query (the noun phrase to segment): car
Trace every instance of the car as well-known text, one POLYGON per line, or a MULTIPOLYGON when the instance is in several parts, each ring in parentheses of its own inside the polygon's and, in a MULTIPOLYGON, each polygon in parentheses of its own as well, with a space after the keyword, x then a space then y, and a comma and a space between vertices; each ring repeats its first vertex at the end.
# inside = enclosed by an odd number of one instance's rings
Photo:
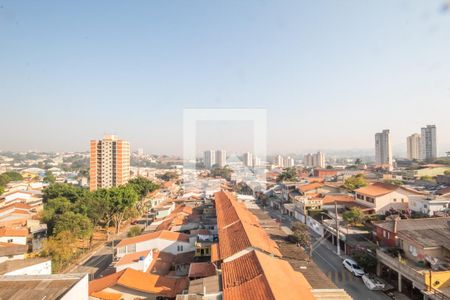
POLYGON ((385 289, 386 284, 379 278, 373 275, 369 274, 366 274, 362 276, 362 279, 367 288, 371 290, 381 290, 385 289))
POLYGON ((354 260, 350 259, 345 259, 343 262, 344 267, 349 271, 353 273, 355 276, 359 277, 364 275, 365 273, 364 271, 354 260))

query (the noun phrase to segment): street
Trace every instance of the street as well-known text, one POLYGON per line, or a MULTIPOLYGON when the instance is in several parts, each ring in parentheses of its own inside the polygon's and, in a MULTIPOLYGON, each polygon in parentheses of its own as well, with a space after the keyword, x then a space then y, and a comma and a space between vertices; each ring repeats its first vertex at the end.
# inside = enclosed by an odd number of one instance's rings
MULTIPOLYGON (((355 277, 353 274, 346 270, 342 264, 342 259, 331 250, 331 245, 326 239, 313 250, 313 259, 316 264, 338 287, 343 289, 355 299, 368 299, 366 300, 391 299, 382 292, 369 290, 364 284, 361 278, 355 277)), ((313 240, 318 240, 316 236, 313 240)))
MULTIPOLYGON (((362 299, 369 300, 379 300, 392 299, 382 292, 369 290, 364 284, 361 278, 356 277, 344 268, 342 264, 342 259, 334 252, 335 248, 325 239, 314 248, 312 256, 313 260, 323 273, 325 273, 333 282, 339 288, 343 289, 352 297, 356 300, 362 299)), ((289 227, 293 219, 287 215, 283 215, 280 211, 269 207, 265 207, 264 210, 268 211, 271 217, 280 221, 280 225, 289 227)), ((310 229, 311 240, 313 244, 321 238, 310 229)))

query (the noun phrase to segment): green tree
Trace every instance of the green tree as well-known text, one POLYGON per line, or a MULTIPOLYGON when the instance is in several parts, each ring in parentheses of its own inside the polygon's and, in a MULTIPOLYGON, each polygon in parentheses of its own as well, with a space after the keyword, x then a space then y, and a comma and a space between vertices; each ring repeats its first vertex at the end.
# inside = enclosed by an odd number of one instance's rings
POLYGON ((365 179, 362 174, 358 174, 358 175, 353 176, 346 179, 344 183, 344 186, 347 190, 352 191, 353 191, 361 187, 367 186, 367 183, 365 179))
POLYGON ((343 216, 343 219, 348 223, 354 225, 361 223, 364 215, 360 208, 356 208, 354 207, 349 210, 345 211, 342 216, 343 216))
POLYGON ((88 190, 65 183, 55 183, 43 189, 43 198, 44 202, 49 201, 47 200, 59 197, 63 197, 67 198, 70 202, 74 203, 78 200, 84 197, 88 191, 88 190))
POLYGON ((283 170, 283 171, 277 178, 277 182, 290 181, 298 181, 296 169, 294 168, 287 168, 283 170))
POLYGON ((216 164, 210 172, 211 177, 219 177, 223 178, 227 180, 231 180, 231 176, 232 170, 227 166, 220 168, 216 164))
POLYGON ((55 183, 56 179, 56 178, 52 173, 52 172, 47 170, 46 173, 45 177, 43 179, 44 182, 51 184, 55 183))
POLYGON ((450 175, 450 169, 449 169, 445 171, 444 172, 445 175, 450 175))
POLYGON ((164 174, 156 176, 158 177, 158 178, 165 181, 169 181, 173 180, 178 179, 178 175, 177 173, 172 171, 167 171, 169 172, 165 172, 164 174))
POLYGON ((128 237, 132 237, 140 235, 142 231, 142 228, 139 226, 134 226, 130 228, 127 234, 128 237))
POLYGON ((19 181, 23 180, 23 176, 20 173, 12 171, 8 171, 0 175, 0 176, 5 178, 9 181, 7 182, 15 181, 19 181))
POLYGON ((44 243, 43 249, 41 252, 41 256, 48 257, 46 256, 51 256, 52 260, 52 266, 53 272, 58 272, 62 270, 74 257, 76 253, 77 248, 75 243, 76 241, 74 236, 71 231, 62 231, 58 235, 48 238, 44 243))
POLYGON ((90 238, 93 233, 93 227, 92 223, 88 217, 84 215, 70 211, 59 216, 56 220, 53 230, 53 235, 57 235, 62 232, 69 231, 77 238, 83 239, 90 238))
POLYGON ((125 186, 115 187, 108 189, 109 196, 110 206, 110 211, 108 212, 115 226, 115 230, 116 234, 119 233, 121 224, 125 217, 125 216, 133 214, 133 210, 139 199, 139 196, 135 189, 128 185, 125 186))
POLYGON ((355 165, 357 165, 357 166, 362 164, 362 160, 359 158, 358 157, 355 161, 355 165))
POLYGON ((419 179, 423 181, 427 181, 432 182, 433 181, 433 177, 431 176, 426 175, 426 176, 419 177, 421 178, 419 179))
POLYGON ((5 189, 4 187, 0 186, 0 195, 4 193, 5 189))
POLYGON ((139 176, 130 180, 127 184, 134 189, 141 199, 145 197, 150 193, 159 188, 159 185, 158 185, 147 179, 143 177, 139 176))
POLYGON ((375 256, 367 251, 359 251, 352 254, 353 259, 357 262, 359 266, 360 266, 367 272, 374 272, 376 271, 377 259, 374 257, 375 256))

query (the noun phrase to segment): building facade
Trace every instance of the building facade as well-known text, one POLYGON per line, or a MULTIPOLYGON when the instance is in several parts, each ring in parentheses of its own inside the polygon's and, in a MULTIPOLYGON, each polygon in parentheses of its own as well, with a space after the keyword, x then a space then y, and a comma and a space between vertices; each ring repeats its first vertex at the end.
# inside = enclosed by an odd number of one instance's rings
POLYGON ((127 183, 130 178, 130 146, 128 142, 118 139, 117 136, 111 135, 107 135, 101 140, 91 140, 90 145, 90 191, 96 190, 99 188, 107 188, 115 186, 119 186, 127 183))
POLYGON ((215 163, 219 168, 223 168, 226 164, 226 151, 224 150, 217 150, 215 154, 215 163))
POLYGON ((247 152, 243 154, 243 162, 246 167, 253 167, 253 156, 251 152, 247 152))
POLYGON ((211 169, 213 165, 214 165, 216 160, 215 157, 215 151, 213 150, 206 150, 208 151, 204 151, 204 162, 205 168, 211 169))
POLYGON ((431 161, 437 158, 437 153, 436 132, 436 126, 434 125, 427 125, 427 126, 421 129, 421 158, 422 160, 431 161))
POLYGON ((390 130, 383 130, 382 132, 378 133, 375 134, 375 161, 377 165, 382 166, 387 166, 391 169, 393 164, 392 155, 392 150, 390 138, 390 130))
POLYGON ((407 158, 410 160, 419 160, 421 156, 420 150, 421 148, 421 138, 420 134, 415 133, 408 137, 407 138, 407 158))

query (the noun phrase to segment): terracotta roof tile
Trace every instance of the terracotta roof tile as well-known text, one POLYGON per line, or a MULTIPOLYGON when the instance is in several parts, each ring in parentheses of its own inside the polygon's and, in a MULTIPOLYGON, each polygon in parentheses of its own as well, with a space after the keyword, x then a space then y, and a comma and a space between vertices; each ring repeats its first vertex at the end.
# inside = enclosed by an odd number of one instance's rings
POLYGON ((0 236, 9 236, 22 237, 26 237, 28 234, 28 229, 26 228, 20 228, 2 227, 4 228, 0 228, 0 236))
POLYGON ((116 265, 124 265, 139 261, 141 257, 147 257, 149 253, 152 250, 147 250, 138 252, 128 254, 124 256, 118 261, 117 261, 116 265))
POLYGON ((305 193, 319 188, 323 186, 324 186, 324 184, 319 182, 314 182, 312 183, 301 185, 298 186, 298 190, 303 193, 305 193))
POLYGON ((196 263, 191 263, 189 268, 188 277, 193 277, 198 278, 211 276, 216 275, 216 269, 214 265, 212 263, 208 262, 200 262, 196 263))
POLYGON ((247 299, 314 299, 311 290, 311 286, 301 274, 294 271, 289 263, 283 260, 275 258, 257 251, 252 251, 231 261, 222 264, 222 274, 223 292, 224 300, 247 299))
POLYGON ((377 182, 372 184, 355 190, 356 193, 358 193, 370 196, 377 197, 385 195, 390 193, 400 188, 399 187, 399 186, 387 183, 386 183, 377 182))
POLYGON ((350 202, 354 201, 354 196, 345 194, 333 194, 329 193, 324 196, 322 200, 323 205, 330 204, 334 204, 335 200, 338 204, 341 203, 346 202, 350 202))

